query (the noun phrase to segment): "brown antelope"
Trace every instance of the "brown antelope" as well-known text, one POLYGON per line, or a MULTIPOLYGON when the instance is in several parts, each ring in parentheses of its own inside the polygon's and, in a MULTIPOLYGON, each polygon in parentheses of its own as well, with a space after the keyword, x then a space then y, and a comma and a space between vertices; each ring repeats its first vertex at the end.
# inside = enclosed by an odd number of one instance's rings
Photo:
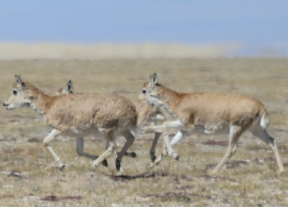
MULTIPOLYGON (((162 125, 145 127, 144 131, 153 131, 165 133, 170 128, 174 128, 179 129, 182 134, 187 131, 198 132, 203 132, 207 134, 218 132, 229 132, 229 142, 228 151, 220 162, 211 173, 214 174, 218 172, 223 166, 227 160, 231 158, 236 151, 237 147, 237 142, 244 131, 249 131, 255 136, 259 138, 271 147, 274 153, 279 168, 279 172, 283 172, 284 168, 277 148, 276 141, 268 134, 266 130, 269 124, 268 112, 263 104, 259 101, 251 97, 242 95, 232 94, 195 93, 181 93, 173 91, 158 83, 156 74, 150 75, 150 81, 145 83, 142 90, 142 95, 147 101, 155 106, 165 108, 174 117, 175 121, 166 122, 162 125)), ((168 148, 168 151, 173 151, 173 148, 168 148)))
POLYGON ((60 170, 63 170, 65 166, 49 144, 55 137, 61 134, 70 136, 79 137, 100 132, 106 139, 109 143, 108 149, 97 158, 93 163, 93 167, 97 166, 101 163, 114 152, 117 146, 115 140, 118 136, 123 135, 127 141, 116 158, 116 169, 122 171, 121 163, 123 156, 128 149, 134 142, 134 136, 136 129, 137 115, 135 107, 130 101, 123 97, 113 94, 69 94, 58 96, 48 96, 28 82, 24 82, 19 76, 15 75, 15 81, 10 97, 3 104, 6 109, 10 110, 22 107, 27 106, 35 110, 44 117, 46 123, 53 128, 52 132, 42 141, 44 145, 53 156, 60 170))
MULTIPOLYGON (((94 160, 98 158, 98 156, 92 155, 85 152, 84 151, 84 137, 77 137, 76 140, 76 149, 77 153, 79 156, 83 156, 94 160)), ((62 87, 56 91, 56 96, 73 93, 73 84, 71 80, 70 79, 66 85, 66 86, 62 87)), ((125 156, 128 156, 134 158, 137 156, 136 153, 132 152, 127 152, 126 151, 125 156)), ((108 166, 108 164, 107 160, 105 160, 101 163, 105 166, 108 166)), ((106 141, 106 148, 107 150, 109 146, 109 142, 107 141, 106 141)), ((101 136, 101 134, 97 133, 99 134, 94 134, 94 136, 101 136)), ((119 146, 118 143, 117 146, 119 146)))
MULTIPOLYGON (((150 123, 155 124, 155 121, 160 120, 160 121, 164 121, 167 115, 163 114, 157 109, 151 106, 150 104, 144 103, 142 101, 138 100, 139 101, 134 102, 138 116, 137 123, 138 129, 142 129, 140 128, 152 124, 150 123)), ((155 134, 152 145, 150 149, 150 156, 152 163, 150 163, 149 167, 153 167, 156 165, 161 161, 162 157, 161 155, 157 158, 155 155, 155 149, 157 145, 159 139, 161 135, 160 133, 155 133, 155 134)), ((75 139, 77 140, 76 150, 77 149, 78 156, 84 156, 92 159, 96 159, 98 157, 93 155, 86 153, 83 151, 84 147, 84 139, 83 137, 75 139)), ((61 88, 57 91, 56 95, 61 95, 66 94, 73 93, 73 85, 71 80, 69 80, 66 86, 61 88)), ((136 157, 136 153, 132 152, 127 152, 126 151, 125 156, 136 157)), ((178 159, 178 156, 175 152, 174 154, 170 155, 176 159, 178 159)), ((166 149, 164 144, 163 146, 163 150, 162 154, 166 154, 166 149)), ((103 165, 107 166, 108 164, 106 160, 103 164, 103 165)), ((106 146, 107 149, 109 145, 107 141, 106 146)))

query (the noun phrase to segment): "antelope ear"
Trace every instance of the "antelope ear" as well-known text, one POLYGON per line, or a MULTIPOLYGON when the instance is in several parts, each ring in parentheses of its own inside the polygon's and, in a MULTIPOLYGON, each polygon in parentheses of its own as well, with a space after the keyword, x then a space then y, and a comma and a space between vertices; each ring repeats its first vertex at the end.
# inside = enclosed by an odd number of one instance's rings
POLYGON ((66 91, 69 93, 73 93, 73 84, 71 80, 69 80, 66 86, 66 91))
POLYGON ((157 74, 155 73, 152 75, 150 75, 150 83, 152 87, 153 89, 158 82, 157 79, 157 74))
POLYGON ((27 87, 25 85, 22 81, 20 75, 15 75, 15 79, 17 86, 18 87, 22 89, 23 90, 27 87))

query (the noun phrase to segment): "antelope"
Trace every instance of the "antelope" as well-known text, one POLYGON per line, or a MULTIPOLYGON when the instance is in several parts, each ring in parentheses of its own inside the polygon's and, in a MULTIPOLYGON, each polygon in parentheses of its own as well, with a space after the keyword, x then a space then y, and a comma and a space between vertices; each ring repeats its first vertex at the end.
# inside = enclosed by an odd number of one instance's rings
MULTIPOLYGON (((76 149, 77 153, 79 156, 83 156, 91 159, 94 160, 98 158, 98 156, 92 155, 85 152, 84 151, 84 137, 77 137, 76 140, 76 149)), ((56 96, 60 96, 61 95, 73 93, 73 84, 71 80, 69 80, 65 86, 58 89, 56 93, 56 96)), ((137 156, 136 153, 132 152, 127 152, 126 151, 125 156, 128 156, 134 158, 137 156)), ((102 162, 103 165, 107 167, 108 165, 107 159, 102 162)), ((108 149, 109 145, 109 143, 110 142, 106 141, 106 149, 108 149)), ((117 147, 119 146, 117 143, 117 147)), ((98 133, 97 135, 99 135, 98 133)))
MULTIPOLYGON (((155 125, 155 121, 164 121, 168 115, 164 113, 163 113, 157 108, 152 107, 152 106, 147 103, 143 103, 141 100, 137 100, 137 101, 132 103, 135 105, 138 116, 137 122, 137 126, 139 129, 152 123, 153 124, 155 125)), ((155 149, 156 147, 161 134, 156 132, 150 149, 150 158, 152 162, 148 166, 152 168, 158 164, 162 159, 162 155, 166 155, 166 145, 163 145, 163 151, 161 155, 157 157, 156 157, 155 153, 155 149)), ((76 149, 79 156, 84 156, 92 159, 96 159, 94 155, 91 155, 87 153, 83 152, 84 144, 84 138, 82 137, 76 139, 76 149)), ((61 95, 66 94, 73 93, 73 84, 71 80, 70 79, 66 85, 66 86, 60 88, 56 93, 56 95, 61 95)), ((127 152, 126 151, 125 156, 136 157, 136 153, 132 152, 127 152)), ((171 155, 174 159, 178 160, 179 156, 175 153, 171 155)), ((104 166, 108 166, 108 164, 106 160, 103 164, 104 166)), ((107 141, 106 146, 107 149, 109 145, 107 141)))
MULTIPOLYGON (((208 134, 223 132, 229 133, 229 141, 228 150, 222 159, 212 171, 211 174, 216 174, 221 169, 228 159, 230 159, 237 150, 237 143, 243 132, 248 131, 270 146, 274 153, 280 174, 284 169, 277 147, 276 142, 266 131, 269 123, 268 111, 262 103, 254 98, 248 96, 236 94, 197 93, 180 93, 172 90, 158 83, 156 72, 150 78, 149 82, 144 83, 142 91, 142 97, 151 104, 155 106, 164 108, 174 117, 174 121, 165 122, 161 125, 144 127, 146 131, 154 131, 162 133, 166 136, 166 131, 173 128, 180 130, 181 136, 174 142, 179 142, 185 132, 203 133, 208 134)), ((167 149, 170 154, 173 150, 172 147, 167 149)))
POLYGON ((15 82, 10 97, 2 104, 7 110, 11 110, 26 106, 36 111, 44 117, 45 123, 54 129, 44 138, 43 143, 47 150, 52 154, 59 169, 63 170, 65 166, 50 145, 51 141, 60 134, 75 137, 83 137, 86 135, 97 133, 101 133, 109 143, 108 149, 92 162, 92 167, 96 167, 115 151, 117 146, 115 140, 118 136, 122 135, 126 138, 126 142, 119 154, 117 156, 115 161, 117 170, 123 172, 121 165, 121 163, 123 156, 133 143, 135 139, 137 116, 135 106, 127 99, 115 94, 74 94, 74 93, 58 96, 49 96, 45 94, 39 89, 28 82, 24 82, 19 76, 15 75, 15 82))

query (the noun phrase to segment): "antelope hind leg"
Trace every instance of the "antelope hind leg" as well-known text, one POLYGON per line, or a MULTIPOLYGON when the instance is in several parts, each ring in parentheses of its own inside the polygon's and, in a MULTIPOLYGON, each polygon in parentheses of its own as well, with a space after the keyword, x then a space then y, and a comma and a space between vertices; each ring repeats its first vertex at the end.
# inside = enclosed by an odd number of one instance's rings
MULTIPOLYGON (((77 138, 76 141, 76 149, 77 153, 79 156, 83 156, 93 160, 95 160, 99 157, 98 156, 89 154, 84 152, 84 139, 83 137, 81 138, 77 138)), ((108 167, 108 163, 106 159, 104 160, 103 160, 102 164, 103 166, 108 167)), ((107 150, 107 147, 106 148, 107 150)))

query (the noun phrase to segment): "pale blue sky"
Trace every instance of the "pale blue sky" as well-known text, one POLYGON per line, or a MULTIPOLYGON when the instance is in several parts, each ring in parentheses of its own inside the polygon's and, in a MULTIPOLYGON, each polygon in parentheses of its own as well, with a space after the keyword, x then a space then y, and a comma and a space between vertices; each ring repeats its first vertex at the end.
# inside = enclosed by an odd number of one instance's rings
POLYGON ((197 0, 193 1, 183 0, 125 0, 101 0, 37 0, 0 0, 0 42, 8 41, 15 42, 55 42, 78 43, 143 43, 147 42, 164 43, 179 43, 193 45, 200 45, 228 43, 243 44, 244 48, 242 54, 248 55, 252 54, 271 53, 288 56, 288 0, 197 0))

